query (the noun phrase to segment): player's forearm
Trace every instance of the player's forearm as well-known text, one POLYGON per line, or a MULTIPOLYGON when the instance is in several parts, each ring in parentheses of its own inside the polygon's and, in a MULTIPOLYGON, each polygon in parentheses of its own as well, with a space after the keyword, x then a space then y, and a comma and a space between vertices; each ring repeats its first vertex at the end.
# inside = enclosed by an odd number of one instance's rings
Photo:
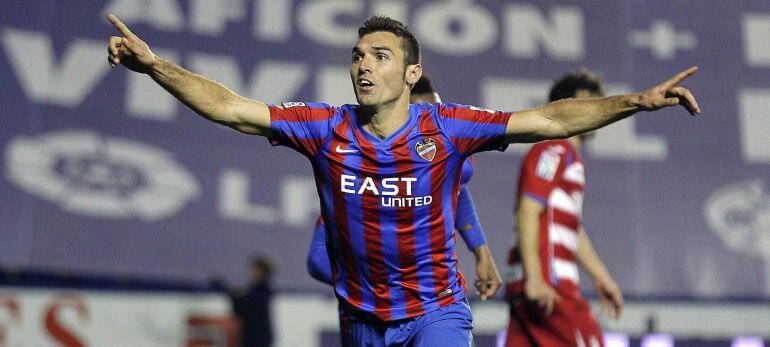
POLYGON ((517 213, 517 221, 519 236, 519 249, 524 273, 526 281, 544 281, 542 274, 542 270, 540 261, 539 246, 540 241, 539 228, 539 219, 538 215, 519 210, 517 213))
POLYGON ((543 113, 547 119, 552 119, 554 123, 553 135, 564 138, 576 135, 596 129, 625 118, 632 115, 640 110, 637 106, 638 95, 621 95, 603 98, 591 99, 568 99, 555 102, 544 106, 543 113))
POLYGON ((640 96, 633 94, 593 99, 569 99, 557 101, 534 109, 517 112, 515 117, 510 118, 506 132, 506 142, 536 142, 549 139, 562 138, 567 138, 599 128, 611 123, 625 118, 639 111, 638 102, 640 96))
POLYGON ((205 77, 191 72, 171 62, 159 58, 157 63, 153 64, 149 72, 150 77, 179 100, 195 112, 207 119, 233 128, 246 133, 265 135, 270 124, 254 124, 243 117, 238 111, 248 107, 252 102, 256 112, 261 103, 249 100, 238 95, 223 85, 205 77))
POLYGON ((484 259, 492 259, 491 254, 487 245, 483 244, 476 247, 472 250, 477 262, 484 259))
POLYGON ((579 240, 578 251, 576 255, 579 263, 594 280, 610 277, 608 270, 595 251, 585 231, 581 228, 579 235, 579 240))

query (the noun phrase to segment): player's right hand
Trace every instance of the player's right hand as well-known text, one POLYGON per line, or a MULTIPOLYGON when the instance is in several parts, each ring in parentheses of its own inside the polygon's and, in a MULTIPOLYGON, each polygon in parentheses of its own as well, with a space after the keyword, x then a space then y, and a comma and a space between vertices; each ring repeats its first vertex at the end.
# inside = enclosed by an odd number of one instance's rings
POLYGON ((596 289, 599 297, 601 312, 617 320, 621 317, 624 304, 623 295, 619 287, 611 277, 608 276, 595 280, 596 289))
POLYGON ((681 72, 670 79, 658 85, 638 94, 638 105, 641 110, 652 111, 666 107, 680 105, 686 108, 690 114, 694 116, 702 113, 695 98, 689 90, 678 85, 686 78, 694 74, 698 71, 698 67, 694 66, 681 72))
POLYGON ((538 307, 546 318, 550 316, 553 311, 555 304, 562 299, 561 298, 553 287, 541 280, 526 280, 524 291, 526 299, 537 304, 538 307))
POLYGON ((133 71, 141 73, 148 73, 153 65, 159 60, 152 52, 147 44, 130 31, 125 24, 112 14, 107 15, 108 21, 119 31, 122 36, 114 36, 110 37, 108 45, 108 61, 111 67, 115 67, 120 64, 133 71))

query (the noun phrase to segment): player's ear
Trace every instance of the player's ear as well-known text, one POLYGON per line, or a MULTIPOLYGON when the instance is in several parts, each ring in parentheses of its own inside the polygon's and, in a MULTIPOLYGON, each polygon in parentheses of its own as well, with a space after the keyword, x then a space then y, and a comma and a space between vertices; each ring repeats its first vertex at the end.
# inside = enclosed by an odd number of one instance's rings
POLYGON ((410 88, 415 85, 417 81, 421 78, 422 74, 422 66, 418 63, 419 64, 407 65, 405 73, 406 74, 405 79, 407 84, 410 88))

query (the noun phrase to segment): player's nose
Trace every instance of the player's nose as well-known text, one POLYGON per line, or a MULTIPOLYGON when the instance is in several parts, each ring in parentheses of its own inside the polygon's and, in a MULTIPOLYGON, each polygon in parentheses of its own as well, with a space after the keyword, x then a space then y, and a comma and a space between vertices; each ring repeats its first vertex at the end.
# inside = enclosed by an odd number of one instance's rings
POLYGON ((364 56, 361 60, 358 67, 359 74, 361 74, 372 71, 372 64, 371 59, 367 57, 369 56, 364 56))

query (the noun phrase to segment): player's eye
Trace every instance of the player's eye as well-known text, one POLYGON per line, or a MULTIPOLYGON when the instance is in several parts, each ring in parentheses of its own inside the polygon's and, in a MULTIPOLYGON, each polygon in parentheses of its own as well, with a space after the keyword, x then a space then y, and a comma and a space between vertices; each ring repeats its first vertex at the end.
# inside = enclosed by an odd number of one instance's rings
POLYGON ((361 61, 363 57, 361 54, 354 54, 352 57, 352 61, 355 62, 361 61))
POLYGON ((382 53, 381 53, 377 55, 377 59, 380 60, 387 60, 389 58, 386 54, 382 53))

